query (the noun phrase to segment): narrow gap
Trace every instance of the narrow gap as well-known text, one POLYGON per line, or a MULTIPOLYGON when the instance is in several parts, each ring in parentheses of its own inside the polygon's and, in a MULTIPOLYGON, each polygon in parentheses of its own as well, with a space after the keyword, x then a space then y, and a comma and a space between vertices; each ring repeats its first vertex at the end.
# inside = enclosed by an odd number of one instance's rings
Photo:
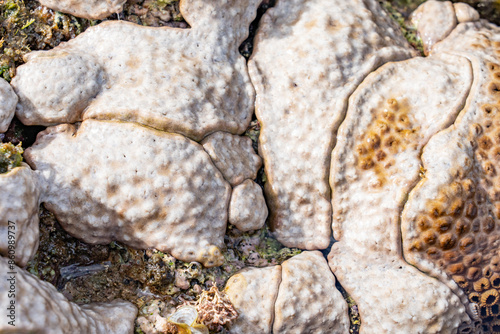
POLYGON ((274 7, 276 0, 263 0, 259 6, 257 10, 257 14, 255 19, 250 25, 249 30, 249 34, 246 40, 242 42, 239 48, 240 54, 248 61, 250 57, 253 52, 253 42, 261 19, 264 14, 269 8, 274 7))

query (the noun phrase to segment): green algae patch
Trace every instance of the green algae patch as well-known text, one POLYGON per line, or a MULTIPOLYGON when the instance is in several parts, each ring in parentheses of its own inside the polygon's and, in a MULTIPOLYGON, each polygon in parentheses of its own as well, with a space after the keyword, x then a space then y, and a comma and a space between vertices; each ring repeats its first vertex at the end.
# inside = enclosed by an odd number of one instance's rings
POLYGON ((21 166, 23 159, 22 157, 23 151, 21 144, 15 146, 11 143, 4 143, 0 145, 0 174, 8 172, 17 167, 21 166))

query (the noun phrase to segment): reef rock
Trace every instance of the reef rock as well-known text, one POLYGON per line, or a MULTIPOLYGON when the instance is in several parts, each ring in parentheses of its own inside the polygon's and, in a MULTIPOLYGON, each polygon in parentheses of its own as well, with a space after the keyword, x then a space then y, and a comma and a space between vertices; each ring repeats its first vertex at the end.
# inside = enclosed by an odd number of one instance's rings
POLYGON ((126 0, 87 0, 83 1, 79 0, 40 0, 40 3, 45 6, 54 10, 70 14, 75 16, 92 20, 101 20, 114 13, 122 12, 123 6, 126 0))
POLYGON ((452 123, 465 102, 472 80, 471 66, 465 58, 448 55, 441 57, 416 58, 387 64, 368 76, 351 96, 346 118, 339 129, 336 146, 332 154, 332 166, 330 179, 332 190, 333 222, 334 237, 338 242, 334 243, 329 258, 330 266, 343 287, 357 301, 362 320, 361 333, 454 333, 462 321, 469 319, 459 291, 454 291, 435 279, 425 275, 406 263, 400 253, 401 245, 399 227, 399 217, 407 194, 418 179, 420 171, 420 155, 422 148, 434 134, 452 123))
POLYGON ((108 303, 99 303, 80 306, 70 302, 49 283, 43 281, 12 264, 6 258, 0 257, 0 302, 0 306, 4 313, 4 319, 0 323, 0 333, 35 333, 48 334, 81 333, 98 334, 102 333, 117 334, 133 333, 137 309, 131 303, 118 300, 108 303), (11 291, 15 296, 9 297, 11 291))
POLYGON ((498 318, 500 314, 500 220, 500 192, 498 174, 500 170, 500 115, 499 111, 500 85, 500 28, 482 21, 460 24, 447 38, 433 47, 432 54, 456 54, 468 59, 472 64, 474 75, 473 85, 467 103, 454 124, 431 139, 424 150, 422 158, 425 175, 410 194, 402 216, 402 232, 405 258, 419 269, 439 279, 453 288, 460 287, 467 296, 471 304, 478 308, 478 314, 483 320, 482 327, 485 333, 494 333, 498 328, 498 318))
POLYGON ((40 192, 37 179, 33 172, 28 165, 24 164, 6 173, 0 175, 0 255, 7 257, 18 265, 24 267, 37 251, 39 243, 39 200, 40 192))
POLYGON ((335 135, 338 127, 345 114, 349 96, 366 75, 385 62, 410 58, 414 53, 396 26, 375 0, 336 1, 333 5, 330 0, 296 0, 292 1, 278 1, 275 7, 268 10, 262 18, 255 40, 255 50, 249 62, 249 72, 257 93, 256 114, 262 126, 260 137, 260 152, 264 159, 267 179, 265 189, 270 211, 270 222, 278 240, 286 246, 307 249, 325 249, 331 242, 331 219, 330 190, 328 183, 331 151, 335 143, 335 135))
POLYGON ((179 133, 198 141, 213 132, 221 130, 237 134, 242 133, 251 121, 254 101, 254 91, 248 76, 245 60, 238 52, 238 47, 248 35, 248 27, 254 18, 260 0, 226 0, 208 1, 198 0, 184 1, 180 3, 181 14, 191 25, 190 29, 146 27, 123 21, 107 21, 89 28, 79 36, 49 51, 37 51, 26 55, 27 63, 19 67, 19 71, 12 83, 19 98, 16 114, 27 125, 50 125, 89 119, 131 121, 162 130, 179 133), (65 70, 53 69, 59 64, 64 64, 65 70), (56 104, 56 114, 47 108, 56 104))
POLYGON ((226 132, 217 132, 205 138, 201 143, 212 159, 215 165, 222 173, 227 181, 234 187, 240 184, 247 179, 253 180, 257 177, 257 173, 262 164, 262 160, 255 152, 252 145, 252 140, 247 137, 233 135, 226 132))
POLYGON ((262 191, 261 187, 251 180, 247 180, 240 185, 236 186, 233 190, 229 206, 229 222, 237 227, 241 231, 248 231, 260 229, 264 226, 268 213, 268 211, 262 191))
POLYGON ((162 251, 167 251, 177 258, 186 261, 197 261, 206 266, 222 265, 223 258, 221 252, 227 219, 227 213, 231 188, 200 145, 180 135, 167 133, 130 123, 88 120, 77 126, 67 124, 49 128, 39 134, 36 143, 26 151, 25 158, 38 175, 43 190, 41 200, 48 210, 52 211, 65 230, 89 243, 107 243, 113 240, 118 240, 137 248, 153 247, 162 251))
POLYGON ((335 279, 320 251, 302 253, 286 261, 282 265, 264 268, 248 268, 231 277, 224 290, 240 315, 230 329, 232 333, 283 333, 303 334, 310 333, 329 333, 342 334, 348 332, 349 322, 346 303, 335 286, 335 279))
POLYGON ((19 101, 17 96, 8 82, 1 78, 0 79, 0 133, 6 132, 11 121, 14 116, 17 102, 19 101))

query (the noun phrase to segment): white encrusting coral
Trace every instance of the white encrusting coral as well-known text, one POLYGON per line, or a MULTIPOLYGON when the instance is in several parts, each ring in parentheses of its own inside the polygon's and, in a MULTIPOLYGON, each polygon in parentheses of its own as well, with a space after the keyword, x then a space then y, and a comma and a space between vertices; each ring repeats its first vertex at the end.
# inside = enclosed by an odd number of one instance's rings
POLYGON ((385 62, 409 58, 415 54, 395 25, 375 0, 345 0, 332 2, 328 0, 295 0, 291 1, 280 1, 263 15, 255 40, 255 51, 249 60, 249 72, 257 93, 256 106, 256 115, 262 126, 260 137, 259 149, 264 159, 267 180, 265 190, 270 212, 270 222, 278 240, 288 247, 298 247, 311 250, 328 248, 331 238, 331 218, 332 212, 328 182, 331 151, 335 143, 335 133, 345 114, 349 96, 366 75, 385 62))
POLYGON ((45 6, 54 10, 74 15, 75 16, 95 20, 101 20, 114 13, 122 12, 126 0, 87 0, 83 1, 79 0, 40 0, 40 3, 45 6))
POLYGON ((27 263, 35 254, 37 250, 39 242, 39 201, 40 191, 37 178, 27 164, 23 164, 6 173, 0 175, 0 254, 14 261, 19 266, 24 267, 27 263))
POLYGON ((137 248, 153 247, 162 251, 167 251, 177 258, 186 261, 197 261, 206 266, 217 266, 222 264, 223 258, 221 251, 226 227, 228 206, 231 188, 200 145, 180 135, 163 132, 131 123, 88 120, 77 126, 67 124, 48 128, 39 134, 36 143, 26 150, 25 157, 38 176, 43 190, 41 200, 49 210, 53 212, 65 230, 89 243, 107 243, 113 240, 118 240, 137 248))
POLYGON ((324 256, 318 251, 304 252, 289 259, 281 265, 264 268, 247 268, 231 277, 226 285, 225 292, 240 315, 230 329, 231 333, 293 334, 324 333, 344 334, 348 332, 349 326, 349 320, 347 312, 347 305, 341 294, 335 287, 335 278, 330 270, 324 256))
POLYGON ((1 78, 0 79, 0 133, 6 132, 11 121, 14 116, 17 102, 18 98, 17 96, 8 82, 1 78))
POLYGON ((122 334, 133 333, 137 308, 130 303, 118 300, 107 303, 98 303, 79 306, 69 301, 49 283, 40 280, 31 274, 9 262, 6 258, 0 257, 0 306, 3 311, 3 319, 0 323, 0 333, 30 333, 53 334, 83 333, 94 334, 122 334))
POLYGON ((264 226, 268 213, 268 211, 262 191, 261 187, 251 180, 247 180, 233 189, 229 206, 229 222, 237 227, 241 231, 245 231, 258 230, 264 226))
POLYGON ((107 21, 89 28, 79 36, 48 51, 36 51, 27 55, 27 63, 18 68, 18 73, 12 82, 20 98, 16 113, 25 124, 51 125, 88 119, 117 120, 140 123, 158 129, 181 134, 198 141, 216 131, 225 131, 237 134, 244 132, 251 120, 255 93, 248 76, 245 60, 238 52, 238 47, 248 35, 248 26, 255 17, 259 0, 219 0, 215 1, 183 0, 180 4, 181 15, 192 25, 188 30, 168 27, 147 27, 123 21, 107 21), (53 68, 64 64, 64 69, 53 68))

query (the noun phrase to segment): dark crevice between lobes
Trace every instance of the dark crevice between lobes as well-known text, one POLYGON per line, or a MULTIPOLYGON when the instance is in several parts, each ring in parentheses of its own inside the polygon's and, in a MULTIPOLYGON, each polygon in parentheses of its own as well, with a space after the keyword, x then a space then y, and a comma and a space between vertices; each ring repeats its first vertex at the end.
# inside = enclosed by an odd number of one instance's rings
MULTIPOLYGON (((265 12, 270 8, 275 6, 276 0, 263 0, 257 9, 257 13, 256 17, 249 27, 249 34, 246 40, 240 45, 239 50, 240 53, 246 60, 248 63, 249 58, 253 52, 254 47, 253 45, 254 39, 258 29, 260 21, 265 12)), ((255 113, 252 119, 255 120, 255 113)))

